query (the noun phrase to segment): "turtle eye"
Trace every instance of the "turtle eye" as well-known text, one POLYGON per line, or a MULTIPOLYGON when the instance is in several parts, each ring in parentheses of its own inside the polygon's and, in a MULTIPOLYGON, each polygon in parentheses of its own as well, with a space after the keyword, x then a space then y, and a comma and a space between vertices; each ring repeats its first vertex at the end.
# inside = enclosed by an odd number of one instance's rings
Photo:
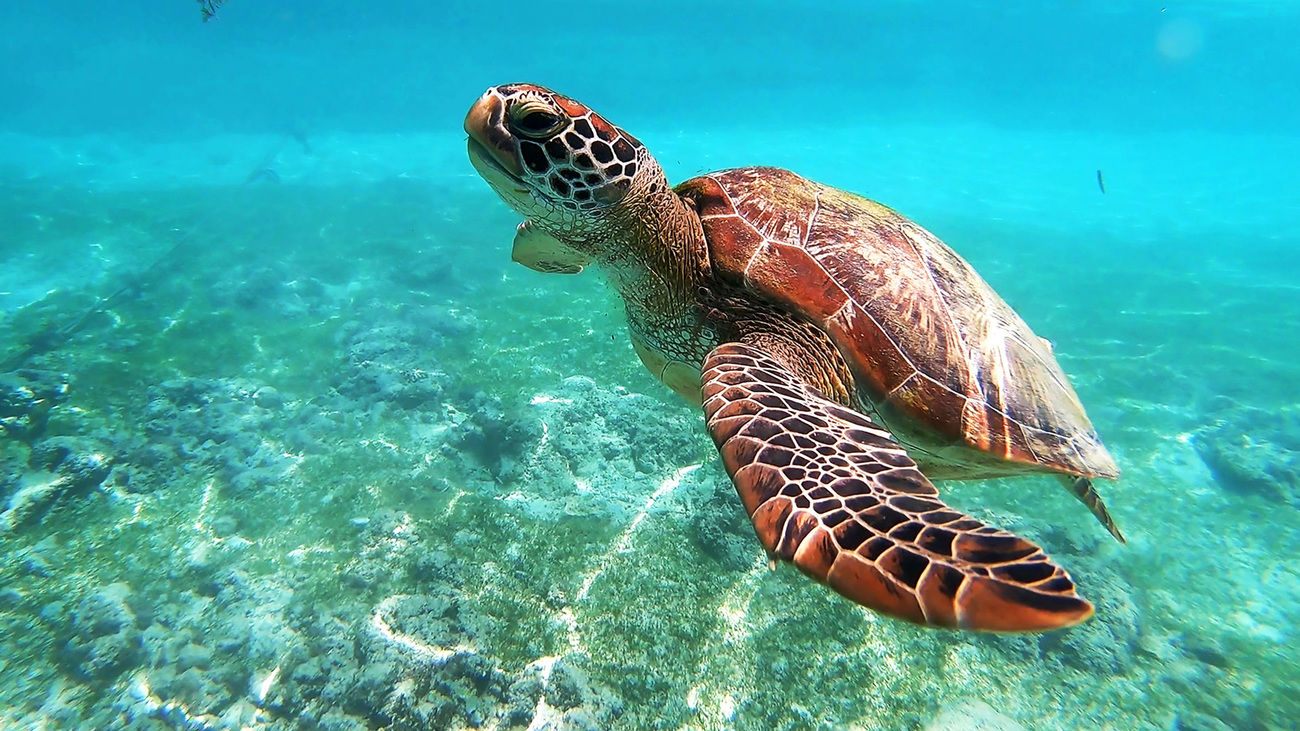
POLYGON ((565 118, 550 108, 537 103, 525 103, 511 107, 509 118, 512 126, 520 135, 534 139, 545 139, 560 131, 566 122, 565 118))

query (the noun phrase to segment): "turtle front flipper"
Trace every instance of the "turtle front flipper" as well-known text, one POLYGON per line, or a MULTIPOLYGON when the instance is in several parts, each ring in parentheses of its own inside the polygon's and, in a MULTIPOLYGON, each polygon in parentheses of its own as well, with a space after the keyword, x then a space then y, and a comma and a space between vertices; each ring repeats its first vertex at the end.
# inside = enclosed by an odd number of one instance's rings
POLYGON ((569 274, 579 274, 587 266, 591 264, 591 258, 576 251, 571 247, 548 234, 529 221, 525 221, 517 226, 517 230, 512 249, 512 260, 540 273, 569 274))
POLYGON ((1037 631, 1077 624, 1092 615, 1092 606, 1077 595, 1071 578, 1032 543, 961 514, 939 500, 936 489, 891 435, 863 415, 827 400, 775 358, 750 345, 729 342, 714 349, 703 363, 703 405, 709 430, 765 548, 850 599, 875 610, 920 624, 988 631, 1037 631))

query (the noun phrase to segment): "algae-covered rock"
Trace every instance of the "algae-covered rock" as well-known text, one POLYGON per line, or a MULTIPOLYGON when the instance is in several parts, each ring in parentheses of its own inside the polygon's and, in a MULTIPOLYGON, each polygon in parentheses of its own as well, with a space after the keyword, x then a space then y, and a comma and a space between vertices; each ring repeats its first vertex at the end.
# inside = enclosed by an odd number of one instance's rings
POLYGON ((347 366, 337 386, 339 393, 366 406, 382 403, 401 409, 436 410, 443 402, 453 381, 443 370, 437 356, 446 341, 439 329, 419 327, 410 317, 385 319, 373 324, 349 323, 340 333, 346 352, 347 366))
POLYGON ((712 497, 695 507, 695 514, 692 519, 693 537, 701 549, 728 571, 744 571, 751 567, 761 552, 758 542, 754 539, 753 530, 729 481, 718 481, 712 497))
POLYGON ((103 445, 92 439, 68 437, 51 437, 36 442, 31 449, 27 471, 11 480, 3 510, 0 514, 0 535, 8 533, 37 518, 65 496, 82 495, 100 485, 112 470, 113 459, 103 445))
POLYGON ((1300 506, 1300 413, 1292 409, 1273 411, 1235 407, 1217 422, 1200 430, 1194 437, 1195 449, 1222 487, 1235 492, 1256 495, 1281 503, 1300 506))
POLYGON ((71 637, 64 646, 63 654, 64 660, 86 678, 100 679, 112 676, 134 665, 140 654, 140 636, 136 626, 136 616, 128 603, 132 592, 126 584, 117 583, 98 589, 81 600, 71 613, 71 637))
POLYGON ((583 668, 579 657, 571 655, 559 658, 544 658, 523 669, 508 688, 505 707, 497 713, 508 729, 552 729, 556 731, 593 731, 615 727, 623 711, 623 701, 609 689, 593 682, 583 668))
POLYGON ((0 436, 9 437, 29 442, 39 437, 44 432, 51 410, 66 399, 70 388, 70 378, 67 374, 29 369, 23 369, 7 373, 0 373, 0 436))
POLYGON ((1038 642, 1043 652, 1056 654, 1067 664, 1084 671, 1111 676, 1121 675, 1131 670, 1135 662, 1134 654, 1139 646, 1141 633, 1140 612, 1130 594, 1132 588, 1111 573, 1094 572, 1089 574, 1079 574, 1088 587, 1089 597, 1095 604, 1096 612, 1093 618, 1082 624, 1063 630, 1042 635, 1038 642))
POLYGON ((494 476, 499 478, 533 447, 543 434, 539 421, 508 410, 499 398, 478 391, 457 406, 467 417, 454 428, 448 444, 472 456, 494 476))
POLYGON ((279 481, 293 463, 293 451, 308 451, 315 442, 328 437, 335 427, 332 423, 318 423, 319 407, 307 404, 290 405, 282 398, 268 400, 262 396, 266 387, 236 379, 177 378, 161 382, 149 389, 150 399, 144 413, 144 438, 137 438, 126 451, 127 462, 135 468, 128 489, 133 492, 147 492, 165 483, 169 471, 211 470, 236 495, 247 495, 279 481))
POLYGON ((108 475, 113 463, 113 458, 107 446, 93 439, 78 437, 51 437, 37 442, 33 447, 29 465, 34 468, 53 472, 65 477, 71 490, 89 489, 99 485, 108 475))
POLYGON ((502 482, 518 490, 506 500, 531 517, 550 521, 567 516, 606 517, 618 522, 635 516, 652 493, 684 467, 703 460, 708 443, 698 432, 698 415, 691 413, 689 422, 682 418, 686 409, 617 387, 607 389, 584 377, 565 378, 554 389, 535 395, 523 417, 537 424, 541 435, 511 469, 503 471, 502 482))
POLYGON ((1175 720, 1175 731, 1234 731, 1233 727, 1224 722, 1218 718, 1205 713, 1197 712, 1189 712, 1181 715, 1175 720))
POLYGON ((923 731, 1027 731, 1025 727, 1001 713, 982 701, 976 700, 965 700, 946 704, 935 718, 925 725, 923 731))

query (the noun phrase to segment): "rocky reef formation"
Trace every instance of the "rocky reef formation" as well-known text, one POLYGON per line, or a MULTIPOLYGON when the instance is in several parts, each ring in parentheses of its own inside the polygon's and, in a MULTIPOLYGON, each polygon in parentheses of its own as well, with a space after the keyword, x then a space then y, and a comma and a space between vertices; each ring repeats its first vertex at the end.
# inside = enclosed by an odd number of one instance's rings
POLYGON ((1232 408, 1212 424, 1196 432, 1194 444, 1197 452, 1218 481, 1225 489, 1241 494, 1256 495, 1281 504, 1300 507, 1300 409, 1284 409, 1273 411, 1254 408, 1232 408))

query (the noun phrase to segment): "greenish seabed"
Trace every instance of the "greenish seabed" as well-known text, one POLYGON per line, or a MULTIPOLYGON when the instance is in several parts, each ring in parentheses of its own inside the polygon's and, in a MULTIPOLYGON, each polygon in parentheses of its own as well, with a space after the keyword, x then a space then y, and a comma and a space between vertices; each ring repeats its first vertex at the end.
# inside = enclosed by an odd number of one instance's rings
MULTIPOLYGON (((694 411, 650 379, 630 351, 613 298, 593 277, 543 277, 508 263, 513 220, 486 192, 396 182, 326 190, 277 185, 107 194, 25 185, 3 189, 0 220, 15 221, 13 262, 63 261, 96 275, 93 285, 59 289, 0 320, 6 352, 76 315, 198 225, 174 257, 65 345, 0 378, 6 427, 0 463, 0 725, 23 728, 959 729, 1017 729, 1273 729, 1300 716, 1300 650, 1289 640, 1300 609, 1296 528, 1300 524, 1295 411, 1294 260, 1260 274, 1246 253, 1209 268, 1130 243, 963 221, 924 222, 957 246, 1055 347, 1126 475, 1103 490, 1130 543, 1118 546, 1047 478, 945 486, 955 505, 1042 543, 1074 576, 1099 613, 1082 627, 1040 636, 981 636, 918 629, 864 611, 783 566, 771 572, 694 411)), ((1207 241, 1159 242, 1160 248, 1209 246, 1207 241)))

